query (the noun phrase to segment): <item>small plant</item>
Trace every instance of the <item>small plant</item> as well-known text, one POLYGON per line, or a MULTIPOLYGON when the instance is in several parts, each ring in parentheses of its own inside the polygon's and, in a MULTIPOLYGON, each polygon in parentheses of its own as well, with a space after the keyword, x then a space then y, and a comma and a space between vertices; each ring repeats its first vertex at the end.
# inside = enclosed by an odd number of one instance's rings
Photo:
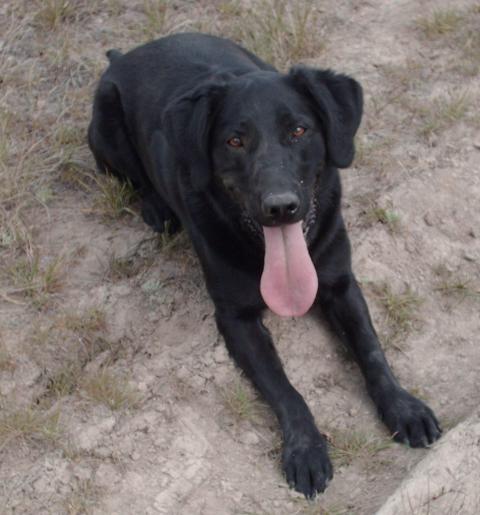
POLYGON ((106 324, 106 317, 104 311, 97 307, 89 307, 87 310, 80 314, 70 312, 63 315, 59 322, 60 327, 64 327, 67 329, 82 335, 87 336, 92 333, 105 330, 106 324))
POLYGON ((56 399, 70 395, 76 390, 81 369, 77 363, 71 363, 66 365, 50 377, 47 384, 45 396, 56 399))
POLYGON ((446 296, 453 296, 458 299, 458 298, 463 299, 468 297, 479 298, 480 300, 480 288, 473 286, 471 279, 466 279, 454 273, 446 268, 443 264, 439 264, 434 269, 435 274, 438 276, 438 283, 435 290, 446 296))
POLYGON ((68 515, 90 514, 98 502, 100 497, 101 492, 92 479, 89 478, 80 480, 66 499, 64 505, 65 505, 65 509, 68 515))
POLYGON ((15 440, 22 440, 28 443, 42 442, 47 443, 53 443, 60 437, 59 420, 59 412, 51 413, 46 413, 37 409, 29 408, 20 408, 13 410, 2 410, 0 417, 0 450, 15 440))
POLYGON ((398 232, 400 228, 400 216, 393 208, 393 206, 383 207, 379 206, 376 202, 372 202, 370 206, 365 212, 365 217, 368 223, 371 224, 380 223, 386 226, 391 233, 393 234, 398 232))
POLYGON ((135 191, 132 185, 129 181, 120 180, 113 176, 106 174, 93 176, 98 188, 98 194, 95 203, 95 210, 105 217, 112 219, 120 218, 126 213, 137 215, 130 207, 136 196, 135 191))
POLYGON ((74 7, 69 0, 45 0, 39 4, 43 7, 36 13, 35 20, 39 25, 48 30, 55 29, 63 22, 74 14, 74 7))
POLYGON ((427 138, 435 134, 448 128, 465 117, 468 110, 470 99, 467 93, 464 92, 460 93, 452 93, 447 97, 435 100, 430 108, 422 109, 420 113, 423 123, 420 134, 427 138))
POLYGON ((146 260, 134 255, 123 257, 116 257, 115 255, 111 255, 107 264, 106 275, 109 279, 113 281, 131 278, 139 274, 143 267, 147 265, 146 260))
POLYGON ((386 165, 391 164, 391 148, 394 142, 392 138, 379 138, 369 141, 365 139, 357 138, 355 142, 355 167, 367 167, 370 169, 384 171, 386 165))
POLYGON ((240 380, 229 387, 228 387, 223 394, 223 399, 225 407, 226 407, 231 415, 238 421, 248 420, 250 421, 254 420, 257 414, 257 402, 249 389, 240 380))
POLYGON ((139 394, 131 386, 126 379, 120 377, 107 368, 103 368, 96 374, 87 379, 83 385, 83 389, 90 399, 98 403, 106 405, 112 410, 116 410, 133 408, 139 403, 140 399, 139 394))
POLYGON ((19 294, 31 299, 33 303, 39 307, 43 306, 48 300, 50 295, 56 292, 61 288, 65 269, 64 271, 65 260, 64 256, 58 256, 50 261, 45 265, 40 265, 39 252, 33 251, 22 257, 15 260, 13 264, 7 271, 7 276, 8 282, 12 285, 11 289, 7 290, 8 295, 19 294))
POLYGON ((166 0, 144 0, 143 7, 147 22, 144 28, 146 34, 149 39, 160 36, 165 30, 167 18, 167 9, 168 5, 166 0))
POLYGON ((452 9, 448 9, 446 10, 436 10, 428 17, 423 17, 418 20, 417 23, 419 27, 427 37, 432 39, 441 37, 454 31, 459 27, 464 17, 461 13, 452 9))
POLYGON ((381 304, 385 314, 385 319, 384 324, 388 331, 383 335, 383 339, 386 345, 391 345, 396 347, 395 342, 401 336, 409 332, 413 326, 414 322, 418 320, 417 313, 418 308, 422 301, 407 285, 403 293, 394 293, 388 284, 384 283, 372 287, 381 304))
POLYGON ((336 430, 328 434, 328 439, 330 446, 330 457, 340 466, 348 465, 358 458, 369 458, 392 445, 391 439, 381 439, 359 432, 345 432, 336 430))
POLYGON ((238 7, 237 3, 230 2, 235 6, 230 9, 226 3, 223 7, 223 12, 233 14, 235 18, 232 28, 232 37, 243 44, 248 49, 275 66, 283 68, 306 57, 315 56, 324 49, 323 35, 313 8, 313 3, 302 0, 293 4, 284 0, 256 0, 243 7, 238 7))
POLYGON ((68 146, 72 146, 77 147, 85 143, 85 135, 84 130, 79 127, 68 125, 63 124, 58 127, 55 133, 55 140, 58 145, 62 147, 68 146))

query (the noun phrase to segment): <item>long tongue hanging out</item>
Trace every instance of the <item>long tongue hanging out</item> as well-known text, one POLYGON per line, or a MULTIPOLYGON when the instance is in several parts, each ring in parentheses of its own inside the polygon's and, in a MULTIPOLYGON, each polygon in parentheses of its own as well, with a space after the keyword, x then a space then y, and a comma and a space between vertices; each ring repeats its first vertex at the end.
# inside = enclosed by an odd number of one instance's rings
POLYGON ((302 229, 302 221, 298 223, 276 227, 263 227, 265 242, 265 263, 260 285, 261 293, 266 304, 275 313, 282 316, 301 316, 306 313, 314 302, 318 286, 318 281, 316 271, 309 255, 302 229))

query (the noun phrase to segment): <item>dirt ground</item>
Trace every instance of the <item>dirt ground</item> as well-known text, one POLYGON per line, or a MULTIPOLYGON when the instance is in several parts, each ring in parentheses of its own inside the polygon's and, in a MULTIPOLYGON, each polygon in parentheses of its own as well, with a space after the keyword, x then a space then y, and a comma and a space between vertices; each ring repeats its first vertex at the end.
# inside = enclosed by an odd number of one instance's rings
MULTIPOLYGON (((106 61, 103 53, 111 47, 125 50, 158 36, 176 31, 201 30, 232 37, 285 69, 295 61, 348 73, 363 83, 366 113, 357 140, 357 158, 351 169, 343 170, 344 213, 350 232, 356 274, 361 282, 389 360, 403 385, 432 405, 446 431, 463 421, 479 403, 480 352, 478 337, 480 326, 480 4, 474 1, 348 0, 301 2, 160 1, 88 0, 5 0, 0 11, 0 512, 20 514, 373 514, 429 450, 410 449, 391 442, 365 392, 359 372, 325 327, 309 317, 292 320, 266 316, 290 380, 306 399, 322 432, 329 438, 336 475, 325 493, 310 503, 288 488, 279 469, 280 437, 275 419, 231 362, 214 325, 213 306, 206 293, 198 264, 185 237, 157 237, 142 221, 128 191, 94 173, 94 164, 85 143, 93 90, 106 61)), ((461 499, 450 513, 463 513, 461 499)))

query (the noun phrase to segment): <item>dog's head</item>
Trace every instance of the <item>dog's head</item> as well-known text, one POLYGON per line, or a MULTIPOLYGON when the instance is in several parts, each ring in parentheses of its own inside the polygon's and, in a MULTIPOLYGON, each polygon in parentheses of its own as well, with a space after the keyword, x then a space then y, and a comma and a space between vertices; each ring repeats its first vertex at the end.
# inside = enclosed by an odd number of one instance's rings
POLYGON ((167 108, 163 118, 165 134, 176 154, 190 170, 193 187, 198 191, 207 188, 211 180, 219 181, 249 216, 263 226, 275 226, 302 220, 308 211, 313 190, 323 164, 341 168, 349 167, 354 155, 354 137, 360 122, 362 111, 362 92, 359 84, 351 78, 331 72, 296 66, 286 76, 275 72, 259 71, 229 80, 211 80, 198 86, 195 90, 172 102, 167 108))
POLYGON ((286 75, 271 71, 254 72, 224 82, 202 84, 196 90, 172 103, 167 109, 163 119, 164 129, 177 156, 190 171, 192 186, 198 190, 207 189, 211 182, 220 185, 260 234, 264 236, 265 256, 260 288, 264 301, 272 310, 281 315, 300 315, 306 312, 314 301, 317 290, 317 275, 309 254, 301 226, 310 216, 314 192, 322 186, 322 170, 350 166, 354 155, 354 136, 359 125, 362 111, 362 93, 359 84, 351 78, 331 72, 298 67, 286 75))

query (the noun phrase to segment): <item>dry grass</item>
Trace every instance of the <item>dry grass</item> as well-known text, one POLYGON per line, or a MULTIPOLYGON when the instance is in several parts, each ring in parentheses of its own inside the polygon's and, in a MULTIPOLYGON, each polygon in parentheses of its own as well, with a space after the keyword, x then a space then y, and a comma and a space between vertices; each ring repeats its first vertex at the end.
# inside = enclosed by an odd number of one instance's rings
POLYGON ((94 210, 106 218, 111 219, 116 219, 121 217, 127 213, 136 216, 136 213, 130 208, 135 198, 135 191, 130 182, 120 181, 115 177, 108 175, 99 175, 93 177, 98 188, 97 197, 94 203, 94 210))
POLYGON ((89 361, 96 353, 93 351, 99 346, 103 352, 105 346, 98 343, 100 341, 104 341, 103 337, 106 331, 106 319, 104 311, 95 305, 80 312, 64 311, 54 313, 50 313, 39 321, 45 323, 33 324, 31 337, 31 341, 37 345, 43 345, 51 341, 61 340, 66 341, 73 338, 77 342, 76 347, 78 351, 84 353, 83 359, 89 361))
POLYGON ((167 25, 168 15, 168 0, 144 0, 143 5, 143 9, 146 19, 146 23, 144 28, 146 36, 152 39, 159 34, 164 33, 167 25))
POLYGON ((113 255, 109 257, 105 277, 113 281, 132 278, 138 274, 142 268, 142 262, 134 257, 117 257, 113 255))
POLYGON ((136 199, 136 193, 132 185, 129 181, 120 180, 116 177, 108 173, 99 173, 91 169, 86 163, 80 161, 70 160, 63 164, 61 175, 62 181, 66 184, 73 187, 78 188, 92 197, 92 208, 85 211, 99 216, 103 218, 107 221, 117 219, 123 217, 126 213, 137 217, 137 213, 131 208, 136 199))
POLYGON ((283 0, 255 0, 248 4, 239 4, 235 2, 225 2, 222 7, 224 13, 231 16, 231 20, 227 20, 227 32, 231 31, 233 38, 268 62, 281 69, 285 69, 290 65, 308 57, 318 57, 325 48, 325 33, 314 9, 314 3, 303 0, 293 3, 283 0))
POLYGON ((391 151, 395 141, 391 138, 385 137, 380 137, 373 139, 367 139, 366 137, 358 136, 355 142, 355 157, 354 166, 360 168, 366 168, 369 172, 373 171, 383 173, 394 164, 391 157, 391 151))
POLYGON ((15 441, 21 440, 27 443, 47 444, 51 444, 57 440, 61 434, 59 426, 59 412, 48 413, 34 408, 21 408, 17 409, 3 409, 0 418, 0 451, 5 447, 15 441))
POLYGON ((39 8, 34 17, 35 22, 44 30, 54 30, 58 28, 60 24, 70 18, 72 18, 75 12, 75 7, 72 1, 66 0, 44 0, 37 3, 39 8))
POLYGON ((250 388, 246 386, 244 382, 239 380, 239 381, 233 383, 222 392, 222 396, 223 402, 229 414, 233 417, 236 422, 247 421, 254 421, 258 415, 259 411, 259 404, 257 399, 250 388))
POLYGON ((364 216, 368 224, 371 225, 378 223, 385 225, 392 234, 397 234, 400 230, 400 215, 394 210, 392 204, 387 207, 381 207, 376 203, 372 203, 368 209, 364 212, 364 216))
POLYGON ((436 285, 434 290, 439 292, 448 299, 462 300, 468 298, 480 299, 480 288, 471 278, 467 278, 449 270, 442 262, 434 267, 433 271, 437 277, 436 285))
POLYGON ((130 385, 128 381, 107 368, 102 368, 99 372, 85 379, 82 386, 83 390, 89 399, 95 402, 106 405, 112 410, 130 409, 136 407, 139 403, 141 399, 139 393, 130 385))
POLYGON ((476 5, 466 9, 447 9, 434 11, 431 15, 417 19, 417 25, 425 36, 430 40, 430 44, 437 45, 438 48, 443 49, 447 46, 452 50, 452 57, 448 61, 448 69, 457 74, 467 77, 474 77, 480 72, 480 33, 478 29, 480 21, 480 11, 476 5))
POLYGON ((342 431, 334 430, 328 434, 328 439, 330 446, 330 456, 337 466, 346 466, 357 460, 364 458, 370 459, 378 453, 383 450, 390 447, 392 443, 391 439, 382 439, 356 431, 342 431))
POLYGON ((62 288, 65 271, 65 255, 60 255, 41 265, 38 250, 34 250, 24 255, 17 258, 13 262, 4 272, 3 277, 8 285, 3 291, 3 296, 6 300, 21 296, 20 297, 31 301, 32 305, 38 308, 44 307, 48 302, 53 294, 58 293, 62 288))
POLYGON ((106 328, 106 318, 105 313, 100 307, 94 306, 87 309, 82 313, 64 312, 57 321, 57 327, 61 329, 64 328, 73 332, 86 339, 90 339, 99 332, 104 332, 106 328))
POLYGON ((419 132, 421 136, 428 138, 435 134, 445 130, 466 117, 471 102, 469 94, 465 92, 452 92, 448 95, 434 100, 429 107, 420 109, 418 113, 422 121, 422 125, 419 132))
POLYGON ((463 13, 461 11, 452 9, 445 9, 443 10, 436 10, 430 15, 426 17, 423 17, 417 20, 417 25, 428 38, 433 39, 442 37, 458 29, 464 17, 463 13))
POLYGON ((102 493, 99 487, 97 487, 92 479, 80 479, 73 490, 64 501, 64 505, 67 515, 87 515, 91 514, 98 503, 102 493))
POLYGON ((408 334, 414 326, 415 323, 419 321, 418 313, 418 309, 423 300, 407 286, 403 292, 399 293, 393 292, 390 285, 384 283, 370 286, 382 307, 384 314, 383 326, 385 330, 381 337, 386 348, 390 346, 398 350, 402 350, 398 343, 399 338, 408 334))

